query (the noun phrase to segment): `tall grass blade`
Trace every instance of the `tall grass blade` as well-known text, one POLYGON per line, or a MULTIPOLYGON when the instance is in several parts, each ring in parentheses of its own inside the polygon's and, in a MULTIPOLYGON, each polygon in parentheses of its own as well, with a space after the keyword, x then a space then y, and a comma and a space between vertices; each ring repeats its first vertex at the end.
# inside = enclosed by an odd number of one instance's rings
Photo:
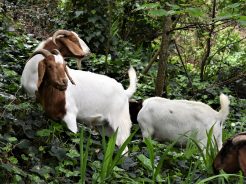
POLYGON ((122 154, 127 145, 129 144, 133 137, 139 129, 138 127, 132 134, 131 132, 131 134, 122 145, 119 149, 112 162, 110 165, 109 172, 110 173, 112 172, 114 167, 118 164, 119 160, 122 158, 122 154))
POLYGON ((102 145, 104 153, 106 152, 106 143, 105 132, 105 128, 106 127, 102 126, 102 145))
POLYGON ((149 155, 149 158, 151 162, 152 168, 153 171, 155 168, 154 163, 154 159, 155 157, 153 143, 152 145, 151 139, 147 138, 144 138, 144 143, 146 144, 149 155))
POLYGON ((84 140, 84 131, 82 127, 81 126, 80 137, 80 173, 81 183, 84 184, 85 182, 86 169, 88 157, 89 147, 91 143, 91 134, 90 134, 88 139, 87 142, 85 150, 85 153, 84 150, 83 142, 84 140))
POLYGON ((165 151, 162 155, 160 160, 156 167, 156 168, 153 175, 152 179, 154 182, 156 178, 158 174, 159 174, 163 164, 164 160, 166 157, 168 153, 173 147, 177 142, 183 135, 182 134, 179 138, 172 142, 172 144, 168 145, 168 146, 165 151))
POLYGON ((105 181, 108 175, 109 171, 110 163, 112 163, 112 159, 115 148, 116 139, 118 130, 117 128, 117 131, 111 136, 107 145, 106 152, 105 152, 103 161, 102 168, 100 175, 100 180, 101 182, 105 181))
POLYGON ((220 177, 227 179, 225 178, 233 176, 236 177, 241 177, 239 178, 244 177, 242 175, 232 174, 223 174, 225 173, 213 176, 210 177, 202 180, 196 183, 199 184, 204 184, 208 182, 210 182, 215 179, 218 178, 222 178, 220 177))
POLYGON ((190 164, 190 166, 189 170, 188 175, 185 179, 184 184, 188 184, 192 183, 192 178, 193 178, 195 174, 195 170, 196 171, 199 164, 200 164, 198 160, 197 162, 193 163, 190 164))

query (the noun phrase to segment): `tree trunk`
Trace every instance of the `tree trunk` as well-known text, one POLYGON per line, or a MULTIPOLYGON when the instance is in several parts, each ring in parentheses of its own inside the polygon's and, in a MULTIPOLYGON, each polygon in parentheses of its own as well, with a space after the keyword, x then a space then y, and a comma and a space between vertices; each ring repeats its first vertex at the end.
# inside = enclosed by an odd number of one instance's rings
POLYGON ((165 97, 167 95, 166 92, 167 82, 166 84, 167 78, 167 64, 169 55, 168 51, 169 49, 169 45, 171 38, 171 33, 169 33, 170 29, 171 31, 172 21, 170 16, 166 16, 168 17, 164 17, 164 21, 162 37, 160 52, 159 57, 158 67, 158 71, 156 80, 155 93, 156 96, 162 96, 164 92, 165 97))

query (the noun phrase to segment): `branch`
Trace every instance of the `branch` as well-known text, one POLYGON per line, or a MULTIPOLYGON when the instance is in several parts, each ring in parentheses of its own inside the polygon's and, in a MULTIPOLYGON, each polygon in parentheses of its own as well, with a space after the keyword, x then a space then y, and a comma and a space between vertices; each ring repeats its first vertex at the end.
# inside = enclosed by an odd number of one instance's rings
POLYGON ((212 22, 211 27, 209 31, 208 37, 206 43, 206 49, 203 57, 201 63, 200 80, 203 81, 204 79, 205 68, 207 64, 207 60, 210 55, 212 43, 211 42, 212 37, 215 27, 215 23, 214 18, 215 20, 216 6, 216 0, 213 0, 213 4, 212 15, 212 22))
POLYGON ((188 79, 189 83, 189 84, 192 88, 192 82, 186 68, 181 55, 180 51, 176 42, 176 40, 174 40, 175 47, 177 51, 179 57, 183 67, 186 75, 188 79))
POLYGON ((217 86, 217 87, 220 86, 232 83, 233 82, 238 80, 239 79, 245 78, 246 76, 246 74, 243 72, 242 72, 237 75, 231 78, 227 79, 223 81, 212 84, 209 86, 207 87, 210 88, 217 86))
POLYGON ((143 72, 143 75, 146 75, 151 67, 152 65, 155 61, 160 53, 161 49, 161 47, 160 47, 151 59, 150 61, 146 67, 143 72))
POLYGON ((179 27, 171 29, 169 32, 170 33, 174 31, 181 30, 185 30, 193 28, 202 28, 207 27, 214 24, 214 26, 217 22, 221 22, 218 24, 217 25, 217 26, 225 24, 229 22, 234 22, 234 20, 226 19, 222 19, 220 20, 215 20, 217 21, 213 20, 212 22, 208 23, 192 22, 194 23, 181 27, 179 27))
POLYGON ((206 64, 210 64, 209 63, 216 54, 227 47, 228 47, 235 44, 240 42, 244 40, 245 38, 246 40, 246 37, 243 38, 237 41, 230 43, 219 48, 218 48, 216 52, 208 58, 208 63, 206 64))

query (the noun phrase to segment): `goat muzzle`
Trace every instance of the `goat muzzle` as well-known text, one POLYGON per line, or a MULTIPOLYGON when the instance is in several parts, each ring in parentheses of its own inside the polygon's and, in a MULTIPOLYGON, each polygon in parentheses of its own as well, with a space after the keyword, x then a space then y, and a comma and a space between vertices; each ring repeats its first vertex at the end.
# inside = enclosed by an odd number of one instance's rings
POLYGON ((54 87, 60 91, 65 91, 67 89, 67 85, 56 85, 56 87, 54 87))
POLYGON ((61 80, 61 81, 53 83, 53 87, 59 90, 60 91, 65 91, 67 88, 68 84, 68 80, 65 78, 61 80))

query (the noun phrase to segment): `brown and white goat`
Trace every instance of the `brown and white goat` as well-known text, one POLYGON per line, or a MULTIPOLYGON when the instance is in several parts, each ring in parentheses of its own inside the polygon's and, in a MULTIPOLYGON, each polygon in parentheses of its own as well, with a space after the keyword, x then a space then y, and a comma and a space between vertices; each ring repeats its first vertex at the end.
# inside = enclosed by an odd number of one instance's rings
MULTIPOLYGON (((36 51, 40 49, 45 49, 49 51, 51 51, 55 49, 59 50, 62 56, 65 57, 74 57, 79 59, 78 64, 80 63, 80 59, 90 54, 90 50, 89 48, 82 39, 80 39, 78 35, 74 32, 73 31, 61 30, 57 30, 53 35, 53 36, 44 41, 39 44, 35 50, 36 51)), ((77 66, 80 67, 80 66, 81 65, 77 66)))
MULTIPOLYGON (((84 71, 71 69, 65 65, 61 55, 55 55, 43 53, 46 50, 36 51, 36 54, 42 54, 45 58, 38 65, 38 91, 36 95, 46 112, 51 118, 63 120, 71 131, 75 133, 78 131, 77 124, 77 119, 90 126, 104 126, 106 129, 106 133, 110 133, 114 132, 118 129, 116 144, 120 147, 129 136, 132 123, 131 122, 129 112, 129 99, 136 90, 136 81, 137 79, 135 70, 131 67, 128 72, 130 80, 130 84, 128 89, 124 90, 123 86, 114 79, 107 77, 107 76, 84 71), (66 76, 71 79, 71 83, 66 81, 66 76), (73 85, 73 80, 76 85, 73 85)), ((127 152, 127 147, 123 152, 127 152)))
MULTIPOLYGON (((36 51, 41 49, 45 49, 51 52, 51 51, 55 49, 59 50, 62 56, 65 57, 74 57, 79 59, 79 60, 90 53, 90 49, 89 48, 82 39, 80 39, 78 35, 74 32, 73 31, 61 30, 57 30, 53 35, 53 36, 42 42, 39 45, 35 50, 36 51)), ((28 60, 26 64, 22 73, 21 80, 21 85, 26 91, 30 96, 35 96, 35 91, 39 90, 38 89, 37 87, 38 75, 38 66, 39 62, 43 60, 44 56, 41 54, 35 54, 28 60)), ((78 61, 78 64, 80 64, 80 61, 78 61)))
POLYGON ((220 170, 224 170, 227 173, 236 173, 240 170, 244 171, 243 172, 244 176, 246 176, 246 132, 242 132, 244 133, 240 133, 229 139, 224 143, 222 148, 217 155, 213 163, 213 166, 216 173, 220 170))

